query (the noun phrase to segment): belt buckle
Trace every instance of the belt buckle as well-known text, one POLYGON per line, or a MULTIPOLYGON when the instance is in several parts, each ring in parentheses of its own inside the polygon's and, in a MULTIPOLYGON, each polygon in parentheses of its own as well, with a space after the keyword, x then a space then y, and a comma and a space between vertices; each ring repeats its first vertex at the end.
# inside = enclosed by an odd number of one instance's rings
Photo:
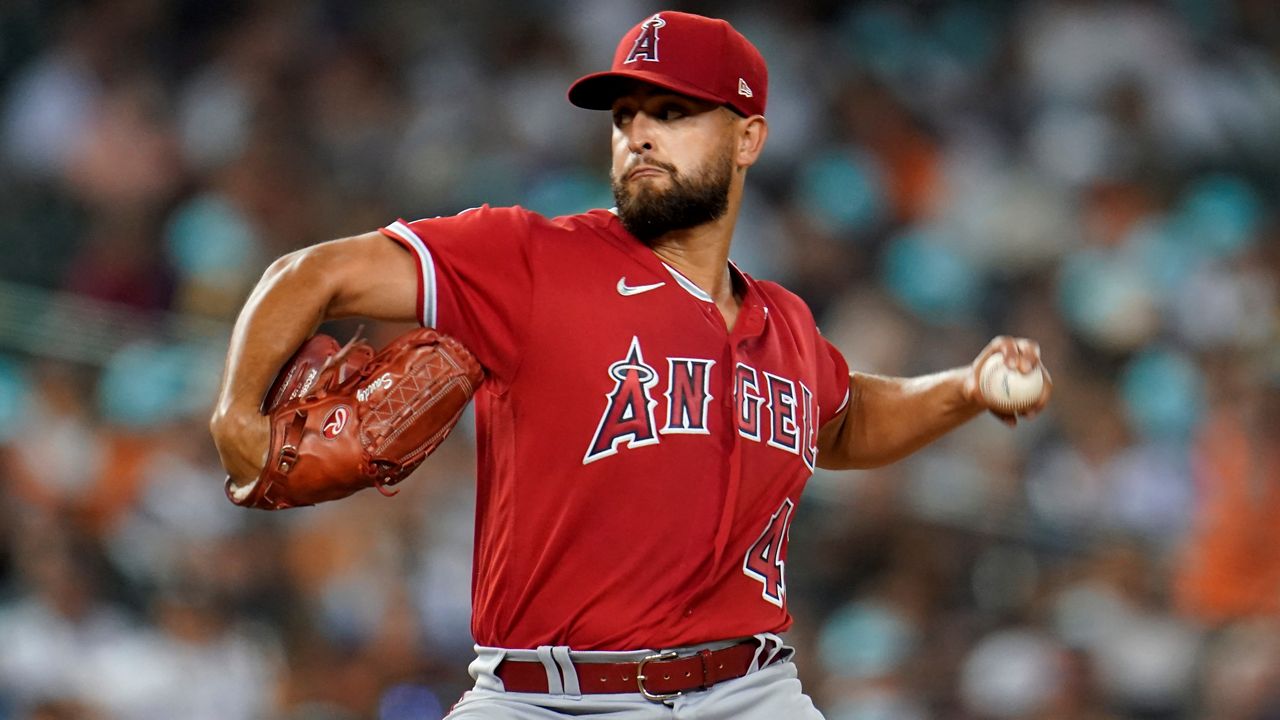
POLYGON ((636 670, 636 680, 639 691, 645 699, 655 703, 666 703, 683 695, 683 692, 667 693, 650 693, 645 686, 644 668, 650 661, 665 661, 675 659, 679 654, 675 651, 667 651, 649 655, 639 661, 636 670))

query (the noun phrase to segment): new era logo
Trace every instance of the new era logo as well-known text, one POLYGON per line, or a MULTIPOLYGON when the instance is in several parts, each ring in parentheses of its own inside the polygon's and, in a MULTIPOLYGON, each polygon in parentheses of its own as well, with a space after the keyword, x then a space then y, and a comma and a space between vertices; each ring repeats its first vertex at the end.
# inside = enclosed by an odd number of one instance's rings
POLYGON ((753 97, 753 93, 751 89, 744 79, 740 77, 739 80, 738 91, 739 95, 749 98, 753 97))

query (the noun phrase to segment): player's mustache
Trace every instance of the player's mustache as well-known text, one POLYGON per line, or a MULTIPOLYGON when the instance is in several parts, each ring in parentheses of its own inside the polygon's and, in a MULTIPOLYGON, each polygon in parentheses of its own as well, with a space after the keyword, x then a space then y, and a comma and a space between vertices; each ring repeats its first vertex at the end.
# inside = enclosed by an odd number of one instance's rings
POLYGON ((643 161, 637 161, 628 165, 622 173, 622 177, 625 177, 632 172, 639 168, 645 168, 647 167, 661 169, 673 175, 679 174, 676 167, 671 164, 654 160, 647 160, 643 161))

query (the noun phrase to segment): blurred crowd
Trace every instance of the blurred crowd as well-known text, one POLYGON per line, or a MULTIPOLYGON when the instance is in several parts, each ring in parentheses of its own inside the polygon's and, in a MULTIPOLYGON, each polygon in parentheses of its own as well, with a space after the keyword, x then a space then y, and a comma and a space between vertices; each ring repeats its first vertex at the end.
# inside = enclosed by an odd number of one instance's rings
MULTIPOLYGON (((769 146, 750 178, 734 256, 745 270, 797 290, 856 370, 907 376, 965 363, 997 332, 1038 338, 1057 386, 1051 411, 1012 430, 983 417, 906 461, 877 471, 815 475, 793 525, 787 571, 801 679, 830 720, 1177 720, 1274 720, 1280 716, 1280 17, 1274 0, 936 0, 672 2, 670 6, 729 18, 770 61, 769 146)), ((630 0, 421 1, 8 0, 0 5, 0 619, 0 720, 437 719, 467 686, 474 443, 465 426, 391 500, 369 492, 330 505, 266 515, 230 505, 205 426, 231 319, 270 259, 302 245, 481 204, 521 204, 552 216, 608 205, 606 115, 573 109, 563 98, 570 80, 606 65, 622 32, 659 8, 630 0)), ((376 341, 402 328, 373 326, 376 341)))

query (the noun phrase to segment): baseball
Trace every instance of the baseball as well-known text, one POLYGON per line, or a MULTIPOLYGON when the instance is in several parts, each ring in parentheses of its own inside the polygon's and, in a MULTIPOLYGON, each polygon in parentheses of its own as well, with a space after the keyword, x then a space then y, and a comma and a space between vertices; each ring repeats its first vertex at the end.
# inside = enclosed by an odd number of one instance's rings
POLYGON ((1042 371, 1038 366, 1029 373, 1022 373, 1015 369, 1006 367, 1004 353, 997 352, 986 359, 981 367, 979 377, 980 391, 991 407, 999 412, 1008 413, 1019 413, 1029 408, 1037 402, 1042 394, 1044 382, 1042 371))

